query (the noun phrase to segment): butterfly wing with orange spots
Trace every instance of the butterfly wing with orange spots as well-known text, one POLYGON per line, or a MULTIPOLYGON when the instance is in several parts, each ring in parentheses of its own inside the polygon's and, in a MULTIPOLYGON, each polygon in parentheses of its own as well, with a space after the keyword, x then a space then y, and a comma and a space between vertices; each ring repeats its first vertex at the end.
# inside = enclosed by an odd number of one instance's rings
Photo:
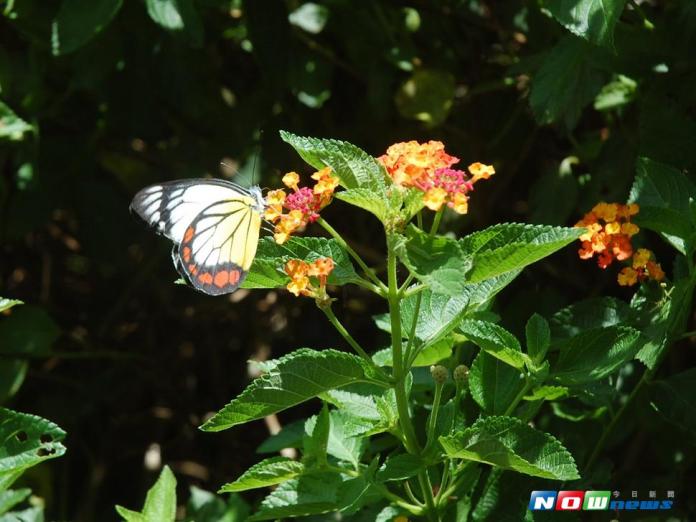
POLYGON ((258 188, 244 189, 226 181, 201 179, 176 181, 148 187, 136 194, 130 208, 158 231, 176 243, 172 256, 178 271, 197 289, 212 296, 234 292, 244 280, 255 255, 258 240, 264 201, 258 188))

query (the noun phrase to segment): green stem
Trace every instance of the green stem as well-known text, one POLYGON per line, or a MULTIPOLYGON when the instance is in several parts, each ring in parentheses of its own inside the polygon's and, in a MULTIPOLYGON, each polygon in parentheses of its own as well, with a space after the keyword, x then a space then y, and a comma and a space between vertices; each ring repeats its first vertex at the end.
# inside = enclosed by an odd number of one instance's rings
POLYGON ((404 483, 404 488, 408 496, 414 504, 421 506, 422 506, 426 505, 418 499, 413 492, 410 486, 409 480, 405 480, 404 483))
POLYGON ((645 28, 650 31, 654 30, 654 25, 647 17, 645 13, 639 4, 634 0, 628 0, 634 10, 636 11, 642 20, 645 28))
POLYGON ((443 205, 436 213, 433 219, 433 221, 430 232, 429 233, 430 236, 434 235, 437 231, 439 227, 445 207, 443 205))
POLYGON ((328 306, 321 306, 319 307, 327 317, 330 322, 352 348, 385 380, 389 381, 390 377, 375 363, 369 355, 351 335, 334 314, 330 305, 328 306))
POLYGON ((379 290, 380 295, 385 295, 387 288, 384 284, 367 265, 357 253, 353 250, 336 230, 330 225, 323 218, 319 217, 317 221, 336 241, 339 245, 349 253, 364 272, 367 277, 374 283, 379 290))
POLYGON ((426 515, 428 519, 434 521, 439 519, 433 496, 432 487, 427 471, 424 471, 419 473, 417 477, 425 500, 426 508, 426 515))
POLYGON ((435 498, 435 503, 439 506, 441 501, 441 497, 447 487, 447 483, 449 478, 450 459, 446 459, 443 463, 443 470, 442 474, 438 493, 435 498))
POLYGON ((426 446, 428 446, 434 442, 436 424, 440 406, 444 384, 442 383, 436 383, 432 409, 431 414, 429 418, 427 434, 427 441, 426 446))
POLYGON ((522 400, 531 387, 531 382, 527 379, 524 386, 516 396, 508 407, 503 414, 503 416, 508 416, 512 414, 517 406, 522 400))

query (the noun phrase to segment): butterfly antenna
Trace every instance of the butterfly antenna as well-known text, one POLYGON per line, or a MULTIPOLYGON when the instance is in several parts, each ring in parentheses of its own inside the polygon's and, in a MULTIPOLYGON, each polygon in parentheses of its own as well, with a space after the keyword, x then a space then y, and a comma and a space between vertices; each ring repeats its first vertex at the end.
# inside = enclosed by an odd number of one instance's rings
POLYGON ((256 177, 256 164, 261 152, 261 146, 263 133, 263 129, 259 130, 257 146, 256 154, 254 156, 254 160, 252 166, 252 175, 251 182, 252 186, 256 185, 255 181, 256 177))

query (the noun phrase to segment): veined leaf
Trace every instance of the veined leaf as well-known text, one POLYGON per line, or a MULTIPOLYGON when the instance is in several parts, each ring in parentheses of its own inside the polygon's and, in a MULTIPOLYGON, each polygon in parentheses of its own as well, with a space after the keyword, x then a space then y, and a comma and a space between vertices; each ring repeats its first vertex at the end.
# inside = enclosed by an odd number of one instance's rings
POLYGON ((164 466, 157 481, 147 493, 145 503, 142 512, 137 512, 124 508, 120 505, 115 506, 116 511, 128 522, 174 522, 176 515, 176 479, 168 466, 164 466))
POLYGON ((437 293, 455 296, 463 292, 467 283, 466 275, 472 266, 472 256, 464 251, 457 241, 441 236, 431 236, 420 230, 414 226, 410 226, 407 231, 407 238, 397 247, 397 252, 404 263, 415 276, 437 293))
POLYGON ((441 437, 440 441, 447 455, 451 458, 459 458, 489 464, 497 468, 506 469, 533 476, 554 480, 574 480, 580 478, 573 457, 563 445, 552 436, 532 428, 517 418, 509 417, 487 417, 478 420, 471 427, 447 437, 441 437))
POLYGON ((468 283, 477 283, 489 278, 498 276, 513 270, 519 270, 551 254, 567 245, 578 238, 582 233, 583 229, 512 223, 506 223, 493 226, 465 237, 460 240, 461 249, 467 254, 473 255, 473 266, 466 276, 468 283))
POLYGON ((386 180, 384 171, 380 164, 371 156, 356 146, 339 140, 303 137, 284 131, 280 132, 281 139, 291 145, 306 162, 317 169, 331 167, 336 176, 340 179, 342 186, 347 189, 364 188, 374 191, 381 196, 385 194, 386 180))
MULTIPOLYGON (((419 350, 412 364, 415 367, 419 367, 430 366, 450 357, 452 353, 454 343, 453 339, 449 337, 445 337, 419 350)), ((392 366, 393 364, 391 348, 385 348, 375 353, 373 357, 375 363, 381 366, 392 366)))
MULTIPOLYGON (((0 140, 19 141, 23 139, 25 134, 33 131, 34 127, 22 119, 7 105, 4 102, 0 101, 0 140)), ((0 306, 3 300, 0 300, 0 306)))
POLYGON ((319 352, 307 348, 298 350, 279 359, 274 369, 268 373, 256 379, 238 396, 200 427, 205 431, 218 431, 267 416, 301 403, 329 390, 341 387, 365 378, 363 363, 357 356, 330 349, 319 352))
POLYGON ((475 358, 470 370, 469 379, 469 387, 472 397, 483 410, 491 414, 501 414, 505 413, 524 386, 523 373, 482 350, 475 358))
POLYGON ((285 448, 298 448, 302 447, 303 437, 305 432, 304 429, 305 420, 298 420, 283 426, 280 432, 267 438, 256 450, 257 453, 273 453, 278 452, 285 448))
POLYGON ((23 489, 0 491, 0 515, 3 515, 15 506, 25 500, 31 493, 31 489, 27 488, 21 488, 23 489))
POLYGON ((23 304, 23 302, 19 300, 17 300, 5 298, 0 297, 0 312, 3 312, 10 309, 15 306, 23 304))
POLYGON ((641 334, 632 328, 613 326, 588 330, 576 335, 560 347, 560 354, 556 363, 552 367, 551 376, 557 379, 561 384, 579 384, 596 381, 608 376, 615 371, 622 365, 633 358, 640 347, 639 339, 641 334))
POLYGON ((549 324, 543 316, 535 313, 530 318, 526 324, 525 330, 526 338, 527 351, 532 360, 535 365, 539 365, 544 359, 550 346, 551 334, 549 324))
POLYGON ((685 174, 674 168, 647 158, 639 158, 637 164, 637 171, 635 180, 630 193, 629 201, 640 205, 640 212, 635 216, 634 220, 638 225, 659 232, 673 246, 682 254, 686 254, 686 242, 693 239, 696 229, 691 219, 689 199, 696 199, 696 186, 685 174))
POLYGON ((350 188, 352 189, 343 190, 335 193, 335 197, 340 200, 369 212, 376 216, 380 221, 384 222, 389 214, 390 208, 390 202, 385 195, 367 188, 350 188))
POLYGON ((466 337, 473 342, 490 355, 519 370, 530 363, 529 357, 521 351, 521 347, 516 337, 506 330, 498 325, 490 322, 473 319, 467 319, 461 324, 459 328, 466 337))
POLYGON ((273 457, 264 460, 251 467, 233 482, 223 485, 217 493, 223 493, 236 492, 276 485, 298 476, 304 471, 304 465, 300 462, 284 457, 273 457))
POLYGON ((123 0, 63 0, 59 11, 52 25, 52 51, 55 56, 63 55, 77 50, 98 34, 107 26, 120 10, 123 0))
POLYGON ((579 334, 585 330, 618 325, 629 321, 631 316, 631 310, 628 304, 618 299, 610 297, 601 297, 582 300, 560 310, 553 315, 550 322, 553 340, 564 340, 579 334))
POLYGON ((339 474, 324 472, 303 475, 280 484, 275 490, 262 501, 259 511, 248 519, 249 521, 270 520, 320 514, 338 510, 339 508, 340 489, 344 482, 339 474))
POLYGON ((239 494, 227 494, 225 501, 220 496, 192 485, 189 489, 190 493, 189 499, 186 506, 186 517, 183 522, 240 522, 246 520, 250 513, 250 507, 242 498, 239 494))
POLYGON ((393 456, 387 458, 385 462, 378 470, 376 476, 377 480, 383 482, 399 480, 399 481, 407 479, 416 475, 424 468, 424 464, 420 457, 410 454, 401 454, 393 456))
POLYGON ((325 465, 327 461, 327 450, 331 425, 327 403, 323 403, 319 414, 308 419, 305 423, 305 433, 303 439, 303 450, 304 462, 309 467, 319 467, 325 465))
POLYGON ((614 38, 614 29, 624 8, 626 0, 549 0, 543 5, 549 10, 556 20, 573 33, 595 44, 613 48, 614 38))
POLYGON ((578 37, 568 35, 546 53, 541 66, 532 80, 529 102, 536 119, 542 124, 563 123, 567 129, 574 129, 583 108, 592 101, 604 83, 603 75, 594 67, 590 45, 578 37))
POLYGON ((328 279, 328 283, 334 285, 342 285, 352 283, 360 278, 355 271, 348 253, 333 239, 314 237, 293 237, 281 245, 276 243, 272 238, 264 237, 259 242, 257 253, 248 275, 242 286, 246 288, 276 288, 284 286, 291 280, 283 270, 286 262, 290 259, 300 259, 308 262, 312 262, 320 258, 332 257, 335 264, 334 269, 328 279))
POLYGON ((46 460, 63 455, 66 449, 61 443, 65 436, 65 432, 55 424, 38 416, 18 412, 4 408, 0 408, 0 445, 3 449, 0 455, 0 491, 7 489, 25 470, 46 460))

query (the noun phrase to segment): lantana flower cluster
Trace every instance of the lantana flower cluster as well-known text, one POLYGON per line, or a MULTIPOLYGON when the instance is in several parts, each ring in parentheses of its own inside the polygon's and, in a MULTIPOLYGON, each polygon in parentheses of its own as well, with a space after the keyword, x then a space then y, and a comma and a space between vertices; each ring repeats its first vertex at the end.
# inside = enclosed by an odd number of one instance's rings
POLYGON ((446 153, 443 143, 439 141, 429 141, 423 144, 413 140, 391 145, 383 156, 377 158, 396 185, 415 188, 424 192, 423 204, 430 209, 437 211, 446 205, 459 214, 467 214, 469 195, 477 181, 490 178, 495 172, 494 167, 480 163, 472 163, 466 171, 453 169, 452 166, 460 162, 459 158, 446 153))
POLYGON ((311 263, 298 259, 291 259, 286 262, 284 269, 286 274, 290 277, 291 281, 287 284, 286 288, 296 296, 300 295, 317 298, 321 298, 326 296, 326 285, 328 277, 333 270, 335 265, 332 258, 320 258, 311 263))
POLYGON ((605 269, 615 261, 630 261, 631 265, 623 268, 618 275, 618 283, 623 286, 629 286, 649 278, 660 281, 664 278, 664 273, 658 263, 654 259, 654 255, 650 250, 642 248, 634 252, 631 238, 640 231, 639 227, 630 221, 632 217, 640 211, 638 204, 625 204, 600 202, 591 209, 575 226, 587 229, 579 238, 582 244, 578 252, 580 258, 586 260, 597 256, 597 263, 600 268, 605 269))
POLYGON ((274 235, 275 242, 282 245, 294 232, 303 230, 306 225, 315 221, 319 218, 319 212, 331 202, 335 190, 339 183, 338 178, 332 174, 331 168, 327 167, 316 172, 311 176, 316 182, 313 187, 299 187, 300 176, 295 172, 289 172, 283 176, 282 181, 285 186, 293 190, 289 194, 283 189, 271 190, 266 197, 267 208, 264 214, 265 219, 275 224, 274 235))

